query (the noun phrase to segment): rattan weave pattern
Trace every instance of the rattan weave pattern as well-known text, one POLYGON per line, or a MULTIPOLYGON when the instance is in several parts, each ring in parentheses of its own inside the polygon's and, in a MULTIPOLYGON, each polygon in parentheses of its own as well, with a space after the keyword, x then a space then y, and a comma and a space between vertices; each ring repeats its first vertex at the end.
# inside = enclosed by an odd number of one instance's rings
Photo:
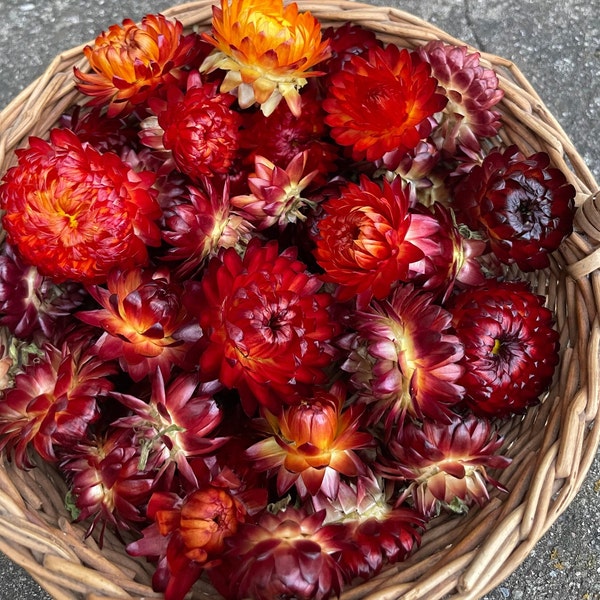
MULTIPOLYGON (((494 494, 489 505, 458 518, 440 517, 430 524, 419 551, 403 564, 395 565, 371 580, 344 592, 343 600, 366 599, 436 600, 446 597, 458 600, 477 599, 508 576, 574 498, 596 453, 600 439, 599 398, 600 348, 600 195, 596 181, 558 123, 520 71, 509 61, 490 54, 482 54, 483 63, 496 69, 505 96, 500 105, 504 126, 500 135, 506 143, 516 143, 524 152, 547 151, 555 165, 564 171, 577 190, 576 230, 554 255, 549 270, 528 277, 555 311, 561 338, 561 361, 555 380, 543 403, 504 425, 506 452, 514 461, 498 478, 510 491, 509 495, 494 494)), ((26 569, 56 599, 155 598, 150 586, 152 566, 127 556, 120 541, 108 534, 101 552, 92 538, 84 539, 85 526, 71 524, 63 504, 65 486, 51 467, 44 465, 25 473, 1 456, 0 461, 0 550, 26 569)), ((56 56, 43 75, 24 90, 0 114, 0 174, 14 163, 14 150, 25 144, 29 135, 44 136, 70 104, 85 101, 74 89, 72 67, 87 69, 81 46, 56 56)), ((302 10, 311 10, 325 26, 352 21, 374 30, 380 38, 410 48, 435 38, 458 44, 463 43, 439 29, 398 9, 375 7, 348 1, 297 2, 302 10)), ((188 29, 209 27, 212 0, 201 0, 168 9, 164 14, 180 19, 188 29)), ((193 598, 219 598, 209 585, 200 582, 194 587, 193 598)))

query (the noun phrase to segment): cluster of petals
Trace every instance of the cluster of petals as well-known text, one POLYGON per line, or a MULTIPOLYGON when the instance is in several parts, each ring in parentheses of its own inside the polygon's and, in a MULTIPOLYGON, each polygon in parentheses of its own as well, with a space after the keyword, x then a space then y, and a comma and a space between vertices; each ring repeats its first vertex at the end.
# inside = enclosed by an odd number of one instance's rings
POLYGON ((355 450, 374 445, 373 435, 360 429, 363 410, 357 404, 343 410, 346 397, 345 389, 337 383, 328 392, 317 390, 312 397, 283 409, 283 413, 277 417, 268 413, 266 419, 271 435, 248 448, 246 453, 258 471, 277 470, 277 493, 283 496, 293 484, 301 498, 320 493, 334 499, 338 493, 341 475, 354 477, 365 472, 365 465, 355 450))
POLYGON ((460 362, 464 354, 463 345, 457 336, 451 332, 452 314, 435 303, 432 295, 415 289, 411 284, 395 289, 387 300, 379 301, 373 300, 366 309, 352 314, 358 336, 353 343, 358 346, 365 345, 367 354, 363 356, 355 349, 342 368, 356 375, 353 379, 361 395, 362 401, 369 404, 370 422, 377 423, 385 414, 386 430, 391 433, 393 423, 402 422, 407 417, 421 419, 425 417, 447 422, 452 413, 451 408, 462 400, 464 389, 457 383, 464 370, 460 362))
POLYGON ((430 75, 429 65, 419 60, 406 49, 401 50, 391 43, 384 50, 378 47, 370 48, 365 56, 359 55, 351 57, 341 70, 332 76, 327 96, 322 104, 328 115, 325 120, 332 128, 331 135, 338 144, 351 147, 354 159, 364 158, 372 161, 382 158, 387 152, 401 148, 407 150, 414 148, 420 140, 427 137, 433 129, 433 116, 445 106, 447 99, 437 92, 437 80, 430 75))

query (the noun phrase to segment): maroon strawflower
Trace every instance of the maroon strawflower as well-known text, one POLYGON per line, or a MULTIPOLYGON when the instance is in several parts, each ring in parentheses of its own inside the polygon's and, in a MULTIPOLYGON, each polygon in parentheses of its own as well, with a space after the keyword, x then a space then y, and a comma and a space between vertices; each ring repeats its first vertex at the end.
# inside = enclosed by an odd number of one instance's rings
POLYGON ((453 417, 452 407, 461 402, 463 389, 458 383, 463 370, 460 361, 463 356, 463 347, 458 337, 451 330, 452 316, 448 311, 434 303, 433 295, 417 290, 409 284, 396 289, 387 300, 374 301, 364 310, 355 312, 351 320, 359 335, 353 342, 353 348, 342 368, 352 374, 352 381, 359 391, 361 400, 369 404, 370 423, 377 424, 383 419, 386 438, 390 436, 393 424, 404 421, 406 415, 417 418, 429 417, 447 422, 453 417))
POLYGON ((324 525, 325 510, 309 515, 304 510, 290 507, 273 514, 265 511, 256 524, 248 523, 241 524, 237 532, 226 540, 226 550, 220 567, 210 570, 209 575, 217 590, 229 600, 240 600, 251 597, 255 600, 271 600, 275 598, 295 598, 299 600, 324 600, 339 595, 348 575, 342 556, 345 550, 350 549, 351 544, 346 527, 340 524, 324 525))
POLYGON ((465 403, 477 414, 498 417, 506 417, 514 413, 521 413, 529 406, 538 402, 538 397, 549 385, 559 358, 559 334, 553 327, 553 316, 551 311, 543 305, 544 298, 531 292, 528 284, 521 282, 488 282, 485 286, 465 290, 455 296, 451 309, 454 327, 465 348, 464 360, 465 371, 459 381, 466 389, 465 403))
POLYGON ((79 521, 91 520, 85 536, 89 535, 100 525, 100 545, 102 542, 105 528, 108 523, 117 529, 128 530, 145 521, 145 506, 150 497, 155 480, 151 465, 141 468, 139 450, 134 442, 132 430, 110 430, 104 435, 81 440, 62 453, 60 467, 67 480, 70 489, 68 498, 74 518, 79 521))
POLYGON ((69 282, 57 285, 51 279, 40 274, 34 266, 25 264, 19 255, 14 253, 9 245, 5 243, 0 260, 0 325, 7 327, 14 336, 23 340, 30 339, 38 332, 50 339, 58 327, 58 322, 70 316, 72 311, 82 304, 87 295, 84 289, 80 284, 69 282))
POLYGON ((234 211, 229 194, 229 180, 226 179, 222 191, 216 182, 202 176, 202 185, 194 186, 190 185, 177 197, 177 201, 169 204, 164 210, 164 225, 161 231, 164 241, 170 246, 161 258, 166 262, 178 262, 174 267, 176 276, 183 279, 196 274, 211 256, 215 256, 221 248, 233 247, 242 254, 251 237, 254 228, 247 219, 234 211))
POLYGON ((443 509, 459 513, 464 512, 475 503, 482 505, 489 499, 488 484, 506 492, 503 487, 487 473, 487 468, 500 469, 507 467, 511 460, 499 454, 503 440, 486 419, 469 416, 457 416, 447 424, 425 419, 424 423, 408 422, 397 430, 397 436, 387 444, 385 456, 380 459, 379 469, 383 476, 406 483, 407 487, 398 500, 399 505, 408 497, 416 509, 427 518, 435 516, 443 509))
POLYGON ((48 344, 44 346, 40 357, 30 363, 15 378, 14 387, 6 391, 0 399, 0 448, 14 453, 15 463, 22 468, 30 468, 32 464, 26 453, 30 443, 43 459, 54 463, 58 446, 71 446, 85 436, 89 425, 99 418, 98 399, 114 388, 109 376, 116 372, 116 364, 101 359, 89 349, 90 343, 86 342, 66 342, 59 348, 48 344))
POLYGON ((369 48, 383 48, 383 44, 377 37, 373 31, 355 23, 347 22, 338 27, 329 27, 323 31, 323 37, 328 40, 331 51, 331 56, 320 64, 321 68, 327 73, 326 78, 339 71, 346 65, 354 55, 362 55, 366 53, 369 48))
POLYGON ((326 510, 325 523, 342 523, 349 529, 353 549, 344 553, 343 559, 354 575, 367 579, 378 573, 386 562, 390 564, 404 560, 417 548, 421 540, 421 532, 426 520, 415 510, 404 506, 393 508, 394 501, 390 496, 393 489, 380 477, 369 472, 351 482, 341 481, 337 496, 332 499, 320 494, 311 499, 315 511, 326 510))
POLYGON ((228 440, 213 434, 222 421, 222 411, 210 393, 211 389, 205 390, 199 383, 197 373, 184 373, 177 376, 167 387, 162 376, 161 371, 157 370, 152 380, 152 392, 149 400, 140 398, 133 395, 113 392, 112 396, 132 411, 132 415, 113 421, 112 426, 134 430, 135 440, 141 450, 141 462, 148 462, 161 472, 166 472, 171 477, 176 466, 180 475, 193 485, 198 486, 197 477, 189 462, 194 458, 212 454, 228 440))
POLYGON ((565 175, 559 170, 550 166, 548 153, 539 152, 527 157, 513 145, 503 151, 497 150, 490 152, 480 165, 475 165, 454 189, 454 201, 458 211, 458 217, 473 230, 481 230, 489 239, 492 251, 505 264, 515 263, 523 272, 546 268, 549 264, 548 254, 557 249, 565 237, 571 233, 573 225, 575 188, 567 182, 565 175))

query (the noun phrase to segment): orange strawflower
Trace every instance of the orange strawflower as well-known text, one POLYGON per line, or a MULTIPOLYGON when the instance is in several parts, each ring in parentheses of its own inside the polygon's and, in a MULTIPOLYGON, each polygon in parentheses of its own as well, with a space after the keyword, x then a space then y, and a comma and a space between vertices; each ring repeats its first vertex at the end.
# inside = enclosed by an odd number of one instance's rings
POLYGON ((0 208, 5 211, 2 222, 10 243, 27 263, 35 266, 41 274, 50 277, 56 283, 71 280, 87 284, 104 282, 113 267, 126 268, 145 265, 148 261, 147 245, 156 246, 160 245, 160 230, 155 221, 162 215, 153 186, 156 176, 148 171, 136 172, 112 152, 102 154, 82 141, 70 130, 53 129, 50 133, 50 141, 31 137, 29 148, 17 151, 18 165, 8 171, 0 188, 0 208))
POLYGON ((93 73, 85 73, 75 67, 74 71, 79 91, 93 97, 88 104, 96 106, 108 105, 108 116, 115 116, 123 112, 128 112, 136 105, 143 103, 160 84, 176 79, 183 66, 188 65, 198 51, 196 34, 184 36, 182 23, 176 21, 172 21, 159 14, 145 16, 139 26, 130 19, 124 19, 122 26, 114 25, 97 37, 93 46, 86 46, 83 51, 89 62, 93 73))
POLYGON ((263 113, 269 116, 283 98, 293 114, 297 116, 302 112, 299 91, 307 82, 306 78, 322 73, 308 70, 329 56, 329 46, 327 41, 322 41, 320 23, 309 12, 299 13, 295 2, 284 7, 282 0, 221 0, 221 8, 213 7, 212 34, 204 33, 202 39, 215 46, 215 50, 206 58, 201 67, 201 71, 210 72, 216 69, 228 71, 219 90, 224 93, 237 90, 238 104, 244 109, 258 102, 263 113))

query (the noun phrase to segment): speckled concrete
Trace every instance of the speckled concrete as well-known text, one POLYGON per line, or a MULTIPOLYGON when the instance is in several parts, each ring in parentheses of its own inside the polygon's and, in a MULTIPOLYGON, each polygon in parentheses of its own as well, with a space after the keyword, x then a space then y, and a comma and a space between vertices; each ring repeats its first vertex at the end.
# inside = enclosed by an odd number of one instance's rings
MULTIPOLYGON (((431 0, 371 0, 371 4, 396 6, 429 20, 450 33, 486 51, 511 59, 524 73, 568 134, 596 177, 600 179, 600 104, 600 0, 564 0, 560 2, 545 0, 431 0)), ((138 20, 146 13, 159 11, 173 3, 166 0, 0 0, 2 31, 0 38, 0 108, 4 107, 18 92, 43 71, 48 62, 59 52, 88 41, 109 25, 128 17, 138 20)), ((546 600, 600 600, 600 462, 597 458, 576 499, 538 544, 519 569, 500 586, 486 596, 487 600, 525 599, 546 600)), ((0 555, 0 600, 43 599, 47 597, 33 581, 5 558, 0 555)))

